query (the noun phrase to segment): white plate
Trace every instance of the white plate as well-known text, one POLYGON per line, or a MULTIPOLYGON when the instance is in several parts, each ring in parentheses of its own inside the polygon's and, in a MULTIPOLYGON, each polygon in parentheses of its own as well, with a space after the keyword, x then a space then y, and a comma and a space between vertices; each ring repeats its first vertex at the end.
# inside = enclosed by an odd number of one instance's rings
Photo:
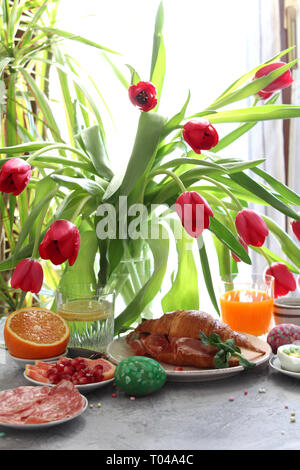
MULTIPOLYGON (((225 369, 199 369, 191 367, 182 367, 183 371, 178 371, 174 370, 176 366, 160 362, 166 372, 167 380, 178 382, 198 382, 223 379, 237 374, 245 370, 241 365, 225 369)), ((135 355, 126 342, 125 337, 119 337, 110 343, 107 348, 106 353, 111 362, 117 364, 126 358, 135 355)), ((264 351, 265 351, 265 354, 255 359, 250 359, 257 364, 255 365, 260 365, 268 361, 271 354, 271 349, 268 343, 265 342, 252 335, 247 335, 251 342, 264 351)))
POLYGON ((300 372, 294 372, 283 369, 277 355, 274 355, 274 356, 270 358, 269 363, 271 367, 275 370, 284 374, 292 377, 298 379, 300 379, 300 372))
POLYGON ((20 367, 24 367, 25 369, 26 364, 33 364, 38 360, 45 362, 56 362, 60 357, 65 356, 66 356, 67 352, 67 349, 66 351, 58 356, 48 358, 34 359, 26 359, 20 358, 13 356, 7 351, 7 353, 11 359, 12 358, 20 367))
POLYGON ((82 394, 82 398, 83 398, 85 403, 83 409, 77 414, 73 416, 59 420, 51 421, 51 422, 32 424, 22 424, 4 423, 0 422, 0 426, 3 426, 15 429, 22 430, 35 430, 43 428, 50 427, 60 424, 61 424, 76 418, 82 414, 87 408, 88 406, 88 400, 82 394))
MULTIPOLYGON (((103 381, 87 384, 79 385, 75 385, 75 386, 81 393, 85 393, 105 386, 110 383, 114 381, 114 378, 106 380, 103 381)), ((27 376, 25 370, 23 374, 28 381, 36 385, 40 385, 53 387, 55 385, 54 384, 37 381, 27 376)))

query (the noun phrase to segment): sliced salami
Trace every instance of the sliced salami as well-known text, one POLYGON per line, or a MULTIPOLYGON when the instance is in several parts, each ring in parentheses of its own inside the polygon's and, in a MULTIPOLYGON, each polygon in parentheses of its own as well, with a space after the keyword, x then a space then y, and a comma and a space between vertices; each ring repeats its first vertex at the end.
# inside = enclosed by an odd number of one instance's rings
POLYGON ((85 404, 85 400, 71 382, 67 381, 62 381, 56 386, 52 388, 45 386, 38 387, 30 386, 21 387, 11 390, 0 392, 0 423, 21 424, 30 424, 45 423, 64 419, 77 416, 83 409, 85 404))

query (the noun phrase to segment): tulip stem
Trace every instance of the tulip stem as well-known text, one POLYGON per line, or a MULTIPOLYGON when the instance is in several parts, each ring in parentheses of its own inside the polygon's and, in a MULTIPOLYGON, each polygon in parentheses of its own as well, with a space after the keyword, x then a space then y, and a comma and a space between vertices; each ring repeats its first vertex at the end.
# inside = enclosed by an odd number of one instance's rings
POLYGON ((32 258, 38 258, 39 256, 39 243, 42 226, 48 207, 49 206, 45 205, 41 213, 39 221, 37 226, 35 238, 34 245, 32 253, 32 258))
POLYGON ((204 192, 201 193, 208 199, 211 199, 213 203, 222 207, 226 213, 227 216, 231 226, 232 231, 236 236, 237 234, 237 232, 235 224, 233 219, 229 211, 226 206, 222 200, 216 197, 211 194, 208 195, 208 198, 204 192))
POLYGON ((264 248, 258 247, 256 247, 255 250, 256 251, 262 255, 266 260, 268 264, 269 268, 272 264, 272 261, 270 257, 267 255, 263 249, 264 248))
POLYGON ((186 190, 186 189, 180 178, 172 171, 167 169, 158 169, 154 171, 153 171, 146 179, 143 187, 140 200, 143 205, 144 199, 144 195, 146 187, 150 179, 155 176, 159 175, 164 174, 170 177, 176 182, 180 189, 183 194, 186 190))
POLYGON ((201 179, 203 179, 209 182, 220 188, 226 193, 227 193, 234 202, 236 206, 238 211, 244 210, 242 206, 238 200, 234 195, 226 186, 221 183, 220 183, 209 177, 205 176, 201 176, 201 179))

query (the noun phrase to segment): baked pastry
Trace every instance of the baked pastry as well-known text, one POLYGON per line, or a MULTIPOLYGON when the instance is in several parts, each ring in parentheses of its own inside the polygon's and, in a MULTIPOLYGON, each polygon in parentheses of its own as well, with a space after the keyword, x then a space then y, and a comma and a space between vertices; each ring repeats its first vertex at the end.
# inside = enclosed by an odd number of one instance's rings
MULTIPOLYGON (((136 355, 149 356, 159 361, 179 366, 191 366, 199 368, 214 368, 214 357, 218 350, 217 348, 210 346, 205 346, 200 339, 200 330, 208 337, 213 333, 218 334, 223 342, 229 339, 234 339, 235 345, 245 350, 253 352, 252 357, 257 357, 266 353, 258 348, 250 341, 246 335, 233 331, 229 326, 214 318, 210 315, 202 311, 186 310, 179 310, 174 312, 168 313, 157 319, 143 321, 136 329, 127 336, 126 341, 136 355)), ((238 364, 238 359, 234 356, 229 360, 229 365, 233 366, 238 364)))

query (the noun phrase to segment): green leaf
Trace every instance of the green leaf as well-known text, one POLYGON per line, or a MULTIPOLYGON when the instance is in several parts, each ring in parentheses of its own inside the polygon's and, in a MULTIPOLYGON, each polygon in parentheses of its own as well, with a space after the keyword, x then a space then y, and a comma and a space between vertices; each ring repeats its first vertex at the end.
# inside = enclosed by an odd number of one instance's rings
POLYGON ((63 30, 57 28, 53 28, 40 26, 36 26, 37 27, 34 29, 38 29, 50 34, 59 36, 64 38, 82 43, 110 53, 116 54, 120 54, 119 53, 113 50, 80 36, 73 33, 67 32, 63 30))
POLYGON ((276 179, 271 175, 263 170, 258 168, 252 168, 252 172, 264 179, 270 186, 274 189, 290 203, 299 206, 300 204, 300 195, 295 192, 287 186, 276 179))
POLYGON ((169 253, 169 240, 167 231, 160 223, 158 225, 160 235, 159 238, 154 239, 148 238, 147 241, 153 254, 154 262, 154 269, 150 278, 140 290, 132 301, 115 320, 115 334, 118 334, 122 330, 122 326, 130 322, 134 322, 140 315, 145 307, 152 301, 159 291, 161 287, 165 274, 167 266, 169 253))
POLYGON ((178 257, 177 264, 177 272, 171 288, 163 298, 162 303, 163 311, 166 312, 183 309, 190 310, 188 309, 197 310, 199 307, 199 294, 197 270, 192 249, 193 243, 193 239, 188 235, 182 227, 181 222, 174 219, 169 221, 170 226, 175 234, 176 249, 178 257))
POLYGON ((162 33, 164 20, 163 1, 159 5, 158 10, 156 15, 155 28, 153 40, 152 54, 150 76, 150 81, 156 86, 158 103, 159 103, 163 85, 166 68, 166 56, 164 42, 162 33))
POLYGON ((238 241, 231 231, 215 217, 210 217, 210 223, 209 230, 216 235, 219 240, 232 251, 243 261, 248 264, 251 264, 251 260, 242 245, 238 241))
POLYGON ((259 106, 248 108, 230 110, 222 111, 212 114, 207 114, 206 117, 212 124, 222 123, 245 122, 256 122, 266 120, 284 119, 295 118, 300 116, 300 106, 283 104, 281 105, 277 105, 269 105, 259 106))
POLYGON ((83 147, 83 149, 89 156, 93 165, 97 171, 99 176, 106 178, 111 179, 113 175, 110 165, 105 145, 102 138, 99 126, 95 125, 86 129, 79 134, 80 139, 79 142, 83 147))
POLYGON ((191 94, 189 90, 188 95, 188 96, 183 106, 180 111, 169 120, 165 125, 162 134, 163 137, 167 136, 169 133, 178 128, 182 120, 184 119, 187 107, 189 103, 191 94))
POLYGON ((100 183, 86 178, 75 178, 63 175, 52 173, 51 178, 62 186, 64 186, 70 189, 78 189, 86 191, 87 193, 100 199, 101 199, 104 193, 105 189, 100 183))
POLYGON ((267 216, 262 215, 262 216, 266 223, 269 229, 273 234, 276 238, 280 245, 282 252, 286 254, 289 259, 294 263, 294 265, 300 268, 300 250, 299 246, 295 244, 293 240, 279 225, 267 216))
POLYGON ((201 235, 197 240, 198 245, 201 264, 203 275, 205 282, 206 288, 209 295, 211 301, 218 315, 220 316, 220 312, 217 299, 216 297, 212 279, 210 267, 206 249, 203 238, 201 235))
POLYGON ((129 69, 131 73, 131 82, 130 80, 131 85, 135 85, 141 81, 141 79, 139 75, 136 71, 131 65, 127 64, 126 65, 129 69))
POLYGON ((133 189, 140 178, 145 174, 146 170, 151 168, 164 124, 164 118, 156 113, 150 113, 142 112, 139 119, 138 128, 131 156, 120 188, 120 195, 124 195, 127 196, 133 189))
POLYGON ((269 191, 265 189, 258 183, 244 173, 235 173, 230 175, 231 180, 232 179, 244 188, 260 197, 263 200, 282 213, 297 220, 300 220, 300 216, 291 208, 287 205, 281 201, 274 195, 269 191))

